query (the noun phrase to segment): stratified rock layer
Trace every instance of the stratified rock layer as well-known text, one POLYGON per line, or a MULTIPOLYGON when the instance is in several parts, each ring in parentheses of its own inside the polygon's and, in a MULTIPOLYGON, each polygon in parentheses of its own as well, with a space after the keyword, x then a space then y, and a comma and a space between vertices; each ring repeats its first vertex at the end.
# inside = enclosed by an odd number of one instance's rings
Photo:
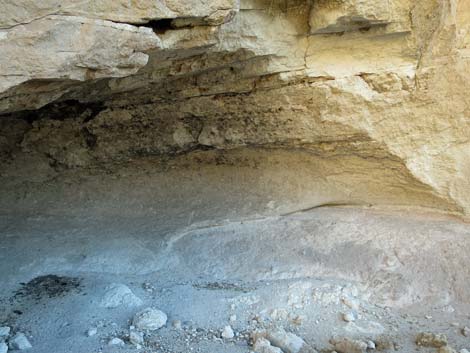
POLYGON ((274 0, 165 2, 143 1, 65 2, 47 1, 38 6, 35 2, 2 0, 0 4, 4 10, 0 18, 0 88, 0 150, 4 163, 2 176, 11 191, 29 180, 44 180, 66 168, 91 168, 143 158, 173 156, 196 152, 219 166, 236 157, 270 169, 274 159, 288 167, 307 165, 315 170, 291 176, 292 184, 310 183, 317 196, 299 203, 364 203, 376 205, 421 206, 467 216, 470 212, 470 110, 470 4, 469 0, 392 1, 366 0, 274 0), (31 166, 31 158, 38 167, 35 177, 17 170, 31 166), (224 156, 224 162, 214 160, 214 153, 224 156))

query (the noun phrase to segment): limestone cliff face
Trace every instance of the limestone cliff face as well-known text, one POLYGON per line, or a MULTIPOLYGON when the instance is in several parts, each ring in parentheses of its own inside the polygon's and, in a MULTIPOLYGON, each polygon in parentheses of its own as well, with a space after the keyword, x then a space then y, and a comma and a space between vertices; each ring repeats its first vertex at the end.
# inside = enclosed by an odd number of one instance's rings
POLYGON ((207 163, 214 163, 214 154, 224 154, 224 163, 256 160, 257 165, 279 163, 299 170, 297 178, 317 191, 310 203, 351 203, 427 207, 466 216, 470 213, 470 0, 264 0, 70 1, 0 0, 0 115, 0 151, 4 164, 2 176, 13 187, 24 181, 17 173, 29 155, 46 160, 46 169, 87 169, 149 156, 187 158, 196 152, 205 156, 207 163))

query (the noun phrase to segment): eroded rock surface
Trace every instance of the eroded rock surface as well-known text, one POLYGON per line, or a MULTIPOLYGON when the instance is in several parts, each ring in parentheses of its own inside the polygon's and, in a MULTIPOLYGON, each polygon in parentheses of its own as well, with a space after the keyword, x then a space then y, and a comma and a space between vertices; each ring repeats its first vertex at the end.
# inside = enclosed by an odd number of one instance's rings
MULTIPOLYGON (((284 153, 308 154, 317 172, 314 190, 331 190, 323 203, 342 203, 426 207, 468 217, 470 210, 470 138, 470 99, 467 93, 470 87, 470 4, 469 0, 427 1, 291 0, 143 1, 47 1, 43 2, 2 0, 0 19, 0 133, 3 184, 11 190, 32 181, 49 180, 65 169, 96 168, 146 157, 178 156, 199 151, 205 160, 224 165, 233 153, 242 155, 245 163, 267 165, 274 159, 285 164, 284 153), (36 175, 26 172, 18 178, 18 169, 26 170, 33 165, 36 175), (214 162, 214 150, 224 156, 214 162)), ((299 183, 313 174, 297 175, 299 183)))

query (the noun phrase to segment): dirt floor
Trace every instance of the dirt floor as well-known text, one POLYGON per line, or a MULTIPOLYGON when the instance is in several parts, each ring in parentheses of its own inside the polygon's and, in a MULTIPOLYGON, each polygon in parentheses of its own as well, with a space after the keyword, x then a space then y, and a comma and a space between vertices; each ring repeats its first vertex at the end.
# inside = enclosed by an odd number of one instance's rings
POLYGON ((470 227, 462 222, 430 214, 410 215, 366 209, 325 207, 288 215, 239 220, 209 220, 167 228, 149 218, 106 218, 74 215, 23 214, 2 212, 0 246, 0 326, 11 326, 11 337, 18 332, 25 333, 33 347, 27 351, 40 353, 143 352, 193 352, 216 353, 252 351, 253 333, 281 328, 302 338, 305 352, 330 352, 336 349, 331 343, 343 338, 373 341, 377 351, 415 352, 438 352, 437 348, 420 347, 415 343, 417 335, 422 332, 446 334, 449 346, 458 351, 470 347, 470 337, 463 336, 462 329, 470 324, 470 256, 470 227), (157 330, 145 332, 144 342, 139 349, 129 341, 129 330, 133 316, 145 307, 156 307, 168 315, 167 325, 157 330), (132 292, 111 308, 106 306, 110 289, 117 284, 126 285, 132 292), (234 331, 234 338, 222 338, 221 333, 228 324, 234 331), (108 345, 112 338, 122 338, 124 345, 108 345), (95 335, 86 332, 95 329, 95 335))

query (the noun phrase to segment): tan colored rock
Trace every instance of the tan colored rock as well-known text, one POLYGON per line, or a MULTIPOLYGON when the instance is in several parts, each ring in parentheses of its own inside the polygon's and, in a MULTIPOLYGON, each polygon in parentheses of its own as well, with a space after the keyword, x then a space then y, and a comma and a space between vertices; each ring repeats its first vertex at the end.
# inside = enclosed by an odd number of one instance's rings
POLYGON ((454 349, 448 346, 444 346, 444 347, 439 348, 438 353, 456 353, 458 352, 454 349))
POLYGON ((23 25, 17 26, 7 31, 0 31, 0 49, 3 54, 0 58, 0 93, 10 88, 30 80, 44 80, 65 79, 82 81, 107 77, 114 77, 127 76, 135 73, 147 64, 148 56, 145 51, 161 47, 161 42, 151 29, 143 27, 139 28, 128 25, 99 20, 91 20, 86 18, 66 16, 51 16, 23 25))
POLYGON ((320 162, 318 198, 331 203, 353 203, 405 207, 422 207, 467 217, 470 213, 469 111, 470 33, 470 4, 463 0, 437 1, 379 0, 283 1, 245 0, 238 4, 231 0, 202 2, 196 1, 137 2, 129 7, 127 2, 57 2, 3 1, 0 19, 0 49, 4 54, 0 60, 0 113, 39 108, 53 101, 104 102, 100 113, 80 115, 73 122, 44 119, 17 136, 7 131, 0 136, 0 153, 12 155, 12 140, 25 153, 46 156, 61 165, 76 168, 143 155, 184 153, 198 149, 235 150, 249 147, 308 151, 320 162), (164 18, 172 19, 149 28, 111 22, 145 23, 164 18), (87 136, 96 141, 87 144, 87 136), (322 193, 329 189, 329 198, 322 193))
POLYGON ((230 12, 237 9, 237 3, 233 0, 213 0, 207 1, 193 0, 187 1, 167 0, 163 1, 145 0, 102 0, 98 1, 92 0, 79 1, 69 0, 43 0, 39 2, 32 0, 0 0, 1 11, 0 16, 0 28, 7 28, 31 22, 51 15, 82 16, 94 19, 99 19, 125 23, 138 24, 160 19, 184 17, 182 18, 194 18, 201 17, 212 23, 222 23, 230 12))
POLYGON ((355 0, 338 0, 334 1, 328 0, 320 0, 313 3, 310 21, 311 32, 315 34, 334 33, 338 33, 359 30, 365 30, 375 26, 386 26, 389 22, 391 13, 389 2, 377 1, 370 1, 366 2, 355 0))
POLYGON ((446 335, 442 334, 436 334, 428 332, 419 333, 416 339, 416 343, 418 346, 439 348, 447 346, 447 339, 446 335))
POLYGON ((352 339, 348 338, 340 338, 342 339, 335 340, 333 343, 335 350, 340 353, 365 353, 367 350, 368 346, 366 342, 359 340, 352 339))

